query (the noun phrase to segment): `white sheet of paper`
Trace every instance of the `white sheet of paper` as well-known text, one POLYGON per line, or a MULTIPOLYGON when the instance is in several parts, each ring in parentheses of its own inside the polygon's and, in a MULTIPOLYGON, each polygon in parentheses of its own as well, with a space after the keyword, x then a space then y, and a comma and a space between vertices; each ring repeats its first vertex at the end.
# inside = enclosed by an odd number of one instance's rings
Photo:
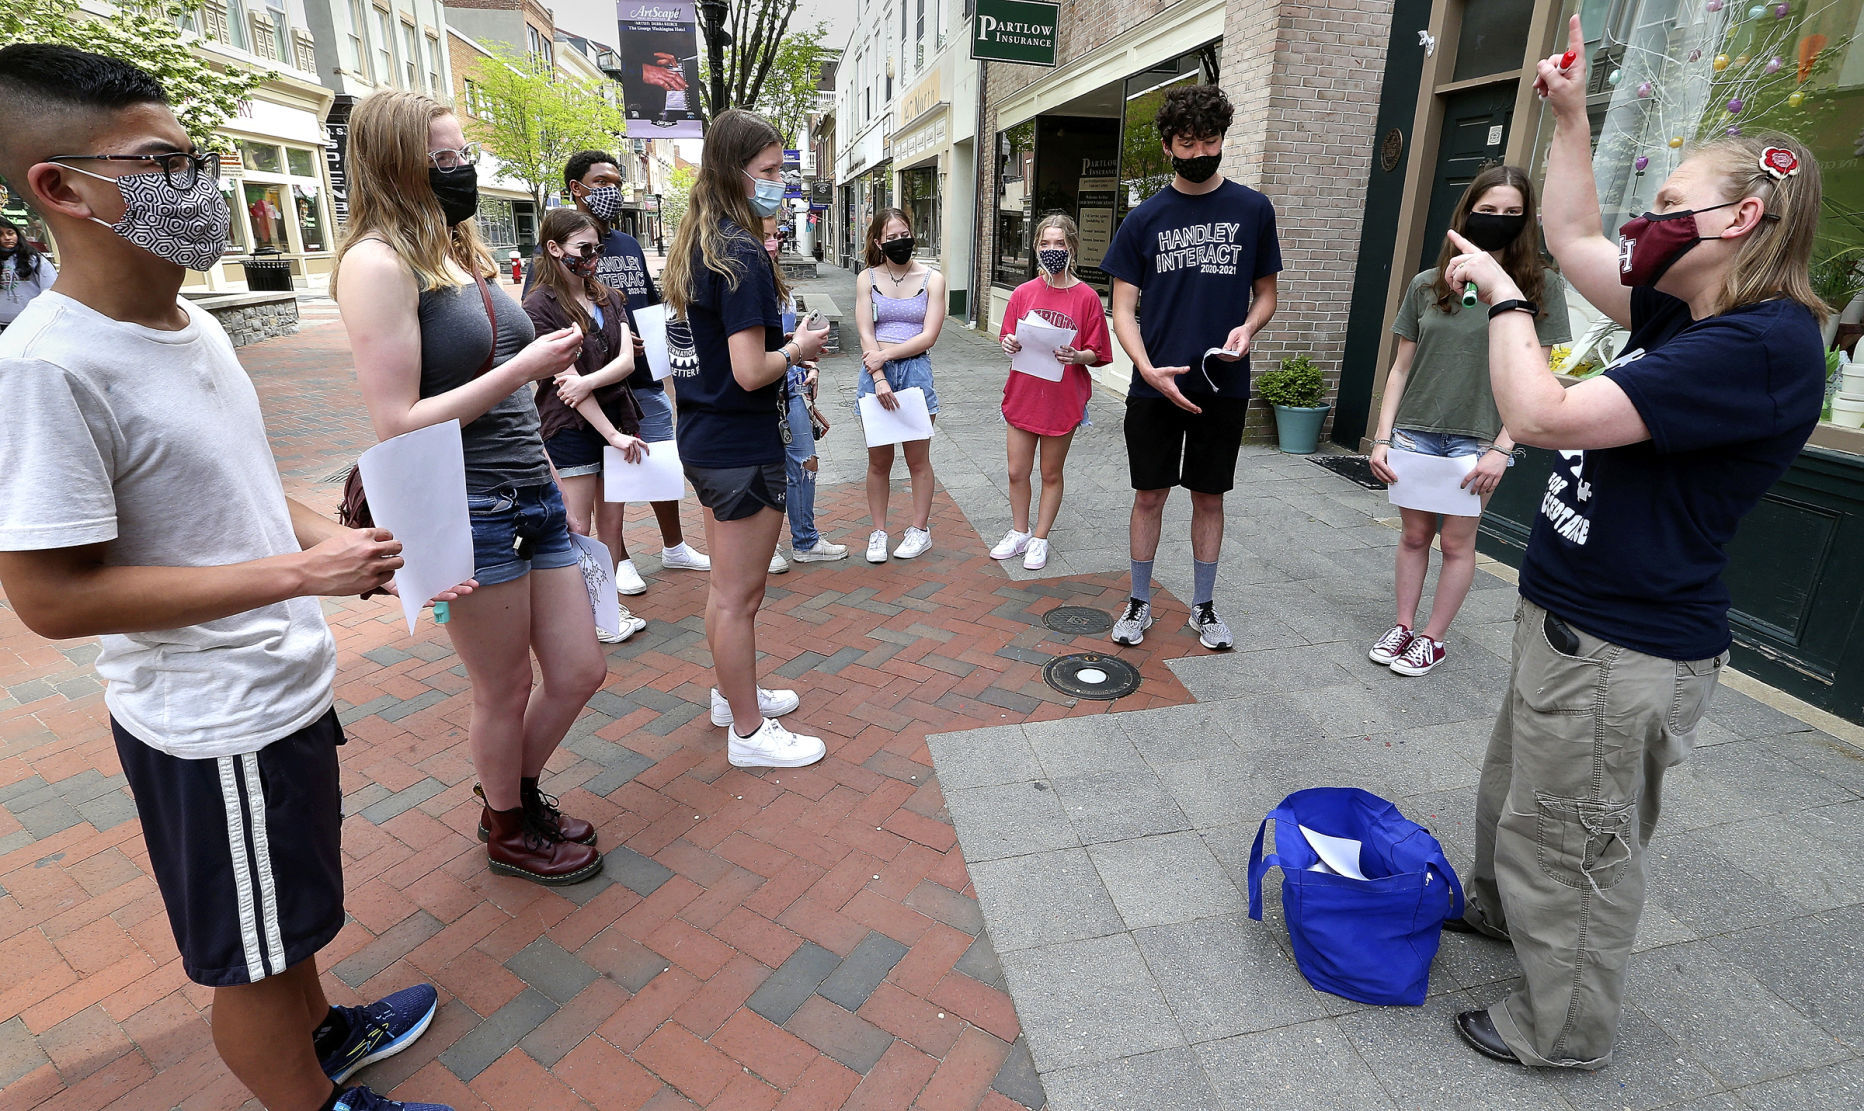
POLYGON ((1388 500, 1392 505, 1435 513, 1478 518, 1482 512, 1481 497, 1459 486, 1463 478, 1473 470, 1478 460, 1476 456, 1440 457, 1394 448, 1388 449, 1387 462, 1399 480, 1388 488, 1388 500))
POLYGON ((1053 354, 1058 346, 1071 345, 1076 335, 1075 329, 1055 326, 1032 314, 1017 323, 1015 335, 1022 347, 1012 356, 1011 370, 1054 382, 1061 381, 1065 367, 1053 354))
POLYGON ((641 463, 628 463, 619 449, 609 446, 604 446, 604 500, 612 502, 628 502, 679 501, 684 497, 685 481, 676 440, 647 442, 648 450, 641 463))
POLYGON ((642 339, 648 365, 652 378, 657 381, 667 378, 671 373, 670 359, 666 335, 666 323, 668 308, 664 303, 634 309, 634 320, 642 339))
POLYGON ((1323 834, 1304 826, 1297 826, 1325 867, 1317 866, 1309 870, 1327 871, 1358 880, 1366 880, 1360 865, 1362 842, 1358 840, 1323 834))
POLYGON ((933 438, 933 425, 922 388, 913 387, 895 392, 900 404, 897 410, 890 411, 882 407, 875 395, 861 396, 858 402, 868 448, 933 438))
POLYGON ((390 531, 403 546, 404 565, 394 577, 410 635, 422 609, 434 596, 473 577, 474 551, 467 506, 460 422, 451 420, 396 436, 365 451, 358 463, 375 526, 390 531))
POLYGON ((620 605, 610 567, 612 556, 606 544, 592 537, 571 533, 570 538, 579 551, 579 561, 594 614, 597 630, 618 631, 620 623, 620 605))

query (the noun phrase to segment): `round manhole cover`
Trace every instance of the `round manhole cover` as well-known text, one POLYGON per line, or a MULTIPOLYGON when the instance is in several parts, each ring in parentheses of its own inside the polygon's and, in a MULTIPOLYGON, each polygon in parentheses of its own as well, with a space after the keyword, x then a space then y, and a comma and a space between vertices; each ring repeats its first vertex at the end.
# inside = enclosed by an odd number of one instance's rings
POLYGON ((1071 634, 1094 634, 1109 631, 1113 624, 1113 617, 1106 612, 1083 606, 1061 606, 1044 613, 1043 622, 1051 630, 1071 634))
POLYGON ((1043 678, 1051 688, 1073 697, 1100 700, 1113 700, 1133 693, 1140 684, 1140 675, 1136 668, 1121 658, 1095 653, 1084 653, 1053 658, 1043 668, 1043 678))

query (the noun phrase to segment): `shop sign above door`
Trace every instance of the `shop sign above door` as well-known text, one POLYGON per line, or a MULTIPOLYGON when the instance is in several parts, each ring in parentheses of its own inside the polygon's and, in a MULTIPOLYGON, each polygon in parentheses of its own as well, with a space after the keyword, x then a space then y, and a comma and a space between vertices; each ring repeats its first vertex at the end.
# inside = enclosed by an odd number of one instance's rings
POLYGON ((1033 0, 976 0, 971 58, 1053 67, 1057 64, 1058 12, 1060 4, 1033 0))

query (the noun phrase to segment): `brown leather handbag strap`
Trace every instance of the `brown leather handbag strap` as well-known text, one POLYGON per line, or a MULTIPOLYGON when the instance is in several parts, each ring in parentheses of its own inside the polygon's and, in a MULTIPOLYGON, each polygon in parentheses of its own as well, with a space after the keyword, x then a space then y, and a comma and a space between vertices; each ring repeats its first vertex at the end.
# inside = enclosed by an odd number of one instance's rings
POLYGON ((474 279, 482 296, 484 307, 491 325, 492 338, 491 347, 484 363, 476 373, 474 377, 481 376, 493 368, 498 339, 499 328, 490 288, 483 276, 475 272, 474 279))

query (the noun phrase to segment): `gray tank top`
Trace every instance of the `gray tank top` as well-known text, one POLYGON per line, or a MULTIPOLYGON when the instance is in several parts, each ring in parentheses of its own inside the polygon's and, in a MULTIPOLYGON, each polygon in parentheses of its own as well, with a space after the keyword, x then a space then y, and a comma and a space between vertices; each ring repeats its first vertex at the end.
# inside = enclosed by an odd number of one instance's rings
MULTIPOLYGON (((467 491, 480 494, 503 488, 537 485, 550 481, 550 470, 540 437, 539 421, 531 386, 525 384, 462 429, 467 491)), ((422 346, 420 396, 425 399, 469 383, 483 364, 493 334, 477 284, 470 282, 460 287, 421 291, 418 310, 422 346)), ((535 339, 534 327, 520 304, 493 283, 491 297, 498 321, 498 342, 493 365, 502 365, 535 339)))

